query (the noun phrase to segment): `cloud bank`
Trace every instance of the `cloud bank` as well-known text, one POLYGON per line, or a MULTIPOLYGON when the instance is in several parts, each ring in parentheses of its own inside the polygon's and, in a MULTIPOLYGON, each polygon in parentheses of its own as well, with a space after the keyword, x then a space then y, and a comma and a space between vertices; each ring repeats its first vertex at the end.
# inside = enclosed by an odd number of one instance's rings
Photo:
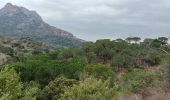
POLYGON ((163 36, 170 36, 170 12, 169 14, 170 8, 170 0, 70 0, 72 1, 66 0, 0 0, 0 7, 4 7, 5 3, 10 2, 16 5, 23 6, 30 9, 35 10, 39 13, 46 22, 53 25, 58 27, 63 28, 73 33, 77 36, 84 39, 89 40, 94 40, 104 38, 117 38, 121 37, 124 38, 128 36, 152 37, 163 36))

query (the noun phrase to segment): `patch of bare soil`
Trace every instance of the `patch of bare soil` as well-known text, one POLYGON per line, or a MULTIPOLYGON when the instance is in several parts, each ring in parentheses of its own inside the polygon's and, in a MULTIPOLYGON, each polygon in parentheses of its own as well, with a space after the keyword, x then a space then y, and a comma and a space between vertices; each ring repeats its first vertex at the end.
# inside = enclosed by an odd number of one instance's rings
POLYGON ((5 54, 1 53, 0 54, 0 65, 1 65, 7 62, 7 58, 5 54))

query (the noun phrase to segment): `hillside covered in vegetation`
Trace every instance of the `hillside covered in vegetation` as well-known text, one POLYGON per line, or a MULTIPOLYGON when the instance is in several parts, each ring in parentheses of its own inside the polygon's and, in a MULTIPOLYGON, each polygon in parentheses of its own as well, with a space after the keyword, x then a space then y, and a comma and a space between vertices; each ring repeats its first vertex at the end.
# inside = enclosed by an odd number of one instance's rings
POLYGON ((1 67, 0 76, 0 99, 5 100, 170 100, 169 82, 170 84, 170 48, 167 42, 168 38, 164 37, 160 37, 156 39, 145 39, 140 43, 141 39, 138 37, 130 37, 125 40, 121 39, 113 40, 106 39, 102 40, 98 40, 95 42, 87 42, 83 44, 79 47, 73 47, 55 50, 51 51, 47 51, 43 45, 37 44, 31 45, 35 42, 30 42, 29 39, 22 38, 15 40, 8 41, 8 39, 1 39, 1 45, 0 52, 11 57, 11 59, 6 59, 6 63, 2 63, 1 67))
POLYGON ((1 35, 0 40, 0 55, 1 53, 0 60, 1 63, 0 64, 3 64, 13 62, 20 60, 25 56, 41 53, 44 53, 49 51, 53 49, 53 48, 50 47, 42 43, 36 41, 28 37, 20 37, 16 38, 12 37, 2 37, 1 35))

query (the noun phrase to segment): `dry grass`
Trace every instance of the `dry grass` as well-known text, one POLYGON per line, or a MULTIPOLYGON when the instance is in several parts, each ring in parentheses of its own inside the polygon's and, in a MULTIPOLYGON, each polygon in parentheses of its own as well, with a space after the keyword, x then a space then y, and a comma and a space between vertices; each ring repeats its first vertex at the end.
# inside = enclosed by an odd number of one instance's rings
POLYGON ((0 54, 0 65, 6 63, 7 62, 7 58, 5 54, 1 53, 0 54))
POLYGON ((142 91, 140 92, 142 93, 131 95, 121 96, 119 100, 170 100, 170 92, 165 89, 159 88, 147 88, 142 91))

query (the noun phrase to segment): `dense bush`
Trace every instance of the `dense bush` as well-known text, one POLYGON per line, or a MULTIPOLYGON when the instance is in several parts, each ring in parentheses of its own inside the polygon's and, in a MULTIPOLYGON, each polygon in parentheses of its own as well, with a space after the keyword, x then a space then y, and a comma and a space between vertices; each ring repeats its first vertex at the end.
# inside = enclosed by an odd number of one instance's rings
POLYGON ((1 45, 0 46, 0 52, 1 52, 8 55, 13 56, 14 54, 13 49, 9 47, 5 47, 1 45))
POLYGON ((65 89, 64 93, 61 97, 60 100, 116 100, 117 93, 116 92, 114 89, 109 87, 109 81, 106 81, 98 80, 94 78, 88 78, 83 81, 80 81, 80 83, 76 85, 73 85, 73 87, 69 87, 65 89))
POLYGON ((0 71, 0 99, 5 100, 16 100, 20 95, 21 97, 22 85, 20 81, 20 79, 18 75, 15 71, 16 70, 12 69, 6 67, 4 68, 0 71))
POLYGON ((29 85, 24 85, 20 80, 19 76, 15 71, 14 69, 9 66, 5 66, 7 67, 2 68, 0 72, 0 100, 36 100, 36 94, 38 91, 38 86, 34 83, 35 84, 29 83, 29 85))
MULTIPOLYGON (((168 56, 165 60, 166 55, 165 52, 170 52, 169 48, 166 44, 167 40, 166 38, 153 39, 148 39, 139 44, 140 38, 136 37, 131 38, 127 38, 127 40, 118 39, 112 41, 108 39, 100 40, 96 41, 95 43, 91 42, 84 43, 81 47, 76 47, 66 48, 54 50, 51 52, 44 52, 39 49, 34 49, 30 52, 26 50, 15 50, 15 53, 8 48, 0 47, 0 52, 6 52, 4 53, 11 56, 15 59, 11 65, 5 67, 1 67, 0 76, 0 99, 11 100, 65 100, 116 100, 119 94, 128 92, 133 93, 138 93, 145 88, 154 86, 158 86, 161 81, 162 75, 159 70, 153 68, 159 68, 160 62, 163 61, 163 70, 165 78, 164 78, 168 85, 170 82, 170 68, 169 64, 170 60, 168 56)), ((35 48, 34 44, 30 43, 30 48, 35 48)))
POLYGON ((114 68, 113 69, 117 70, 115 69, 122 68, 128 68, 132 67, 133 59, 133 57, 127 54, 118 54, 113 57, 112 65, 110 65, 114 68))
POLYGON ((154 72, 147 72, 143 70, 139 69, 133 69, 132 71, 128 72, 123 75, 123 79, 122 79, 123 81, 121 85, 122 91, 130 91, 136 93, 143 89, 143 88, 151 86, 158 85, 158 84, 161 80, 161 76, 160 73, 154 72))
POLYGON ((72 86, 72 85, 77 83, 77 81, 73 79, 68 79, 62 76, 61 77, 57 77, 54 81, 52 81, 46 86, 45 87, 40 94, 38 98, 38 99, 43 100, 58 100, 60 98, 61 94, 65 93, 64 92, 64 89, 67 87, 72 86))
POLYGON ((148 52, 145 58, 146 60, 151 66, 158 65, 161 63, 161 56, 159 55, 160 54, 155 51, 151 51, 149 52, 148 52))
MULTIPOLYGON (((62 49, 52 52, 48 54, 49 58, 50 59, 54 60, 67 61, 83 62, 89 64, 99 64, 97 63, 111 65, 114 69, 117 68, 131 68, 145 66, 153 66, 158 65, 161 61, 161 57, 163 57, 159 55, 163 55, 163 52, 160 52, 159 48, 154 48, 152 47, 152 43, 157 44, 155 45, 160 45, 160 41, 159 43, 153 41, 153 40, 148 43, 146 40, 140 44, 134 43, 129 43, 124 40, 114 40, 112 41, 108 39, 103 39, 105 40, 97 40, 95 43, 91 42, 84 43, 81 47, 74 47, 62 49)), ((162 45, 161 48, 166 46, 165 44, 161 44, 162 45)), ((136 38, 135 36, 135 40, 132 41, 136 41, 137 36, 136 38)))
MULTIPOLYGON (((60 61, 46 60, 46 58, 38 58, 40 59, 32 58, 34 59, 29 59, 23 62, 20 62, 13 65, 13 66, 20 75, 21 79, 24 81, 31 81, 33 80, 45 85, 49 83, 50 81, 55 79, 56 77, 60 75, 64 75, 65 77, 75 79, 79 79, 80 74, 84 71, 85 64, 78 62, 66 62, 60 61)), ((42 55, 41 57, 43 57, 42 55)))
POLYGON ((168 85, 166 86, 170 87, 169 83, 170 85, 170 57, 166 57, 165 59, 164 57, 164 61, 163 59, 161 66, 162 64, 163 69, 162 67, 163 71, 162 69, 164 75, 164 79, 165 85, 168 85))
POLYGON ((97 78, 102 79, 114 78, 116 73, 114 72, 113 71, 111 67, 105 65, 99 64, 95 64, 97 65, 91 64, 93 65, 88 65, 85 67, 85 71, 88 75, 93 76, 97 78))

